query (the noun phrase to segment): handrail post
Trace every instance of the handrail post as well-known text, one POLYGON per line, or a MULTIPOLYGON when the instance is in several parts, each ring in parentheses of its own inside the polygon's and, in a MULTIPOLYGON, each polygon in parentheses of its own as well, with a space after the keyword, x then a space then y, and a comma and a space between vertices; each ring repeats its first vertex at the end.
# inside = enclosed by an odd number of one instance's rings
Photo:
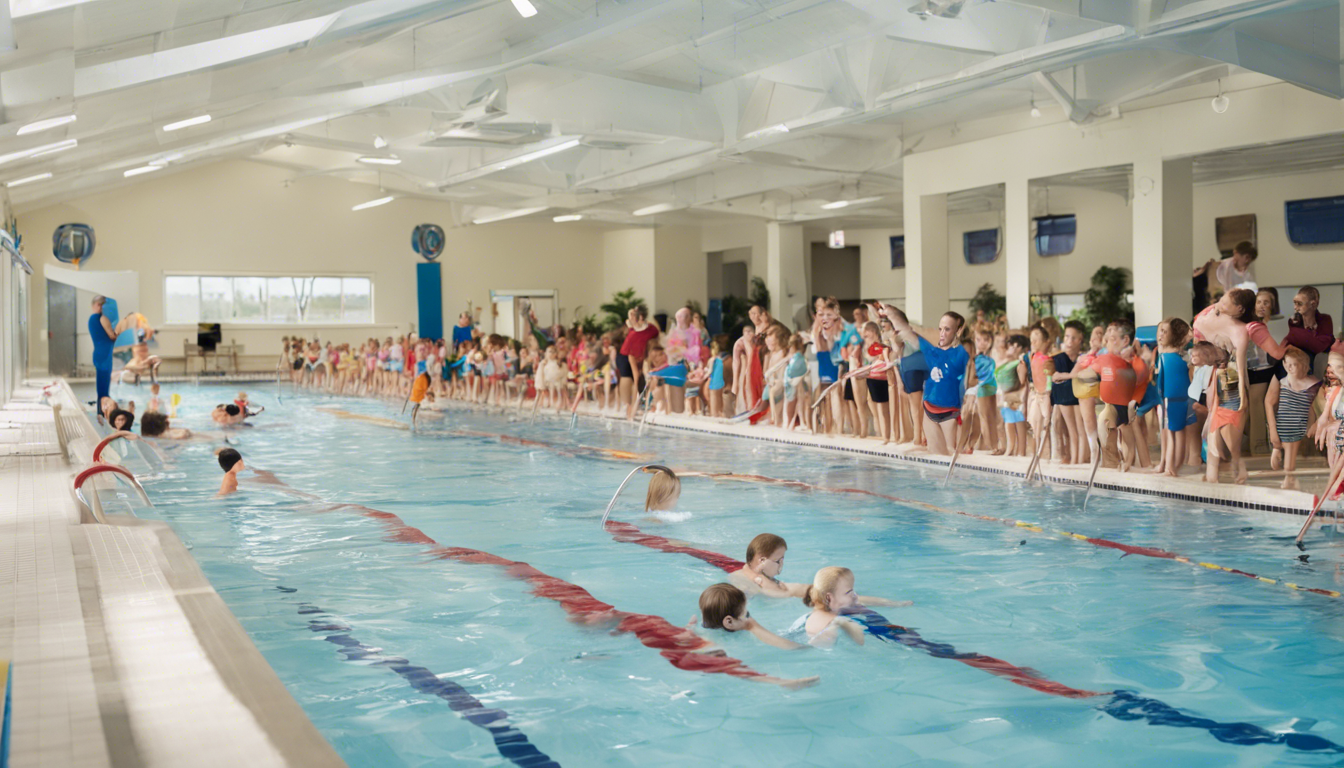
POLYGON ((144 488, 129 470, 119 465, 98 463, 86 468, 76 475, 73 484, 73 490, 76 497, 84 509, 88 510, 89 514, 95 522, 105 524, 107 521, 101 507, 101 503, 95 492, 91 503, 85 496, 82 489, 84 484, 96 475, 110 472, 123 478, 134 488, 146 505, 152 505, 144 488))
POLYGON ((605 529, 605 525, 612 510, 620 494, 635 474, 641 471, 660 471, 675 475, 671 469, 665 466, 656 464, 644 464, 633 469, 623 481, 607 506, 601 521, 602 528, 605 529))

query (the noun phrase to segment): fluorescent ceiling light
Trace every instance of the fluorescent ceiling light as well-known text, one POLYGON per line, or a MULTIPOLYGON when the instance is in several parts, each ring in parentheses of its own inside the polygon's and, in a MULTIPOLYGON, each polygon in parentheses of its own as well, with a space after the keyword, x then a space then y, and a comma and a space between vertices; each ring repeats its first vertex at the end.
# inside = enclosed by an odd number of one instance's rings
POLYGON ((66 141, 51 145, 34 152, 31 156, 33 158, 41 157, 75 148, 79 145, 76 139, 71 139, 66 141))
POLYGON ((8 188, 13 188, 25 184, 44 180, 52 178, 53 174, 49 172, 41 174, 27 177, 8 182, 4 185, 8 188))
POLYGON ((524 18, 529 18, 537 14, 537 10, 529 0, 512 0, 512 4, 520 15, 524 18))
POLYGON ((579 146, 581 142, 578 138, 568 140, 540 149, 508 158, 492 166, 497 170, 505 170, 543 158, 579 146))
POLYGON ((440 190, 532 162, 579 146, 582 141, 578 138, 560 140, 541 148, 512 156, 496 162, 488 163, 473 169, 451 176, 438 185, 440 190))
POLYGON ((560 223, 578 221, 583 219, 583 216, 578 214, 573 214, 571 215, 561 215, 553 218, 553 222, 560 223))
POLYGON ((206 114, 184 120, 164 125, 161 129, 166 132, 175 131, 181 129, 210 122, 212 118, 209 114, 206 114))
POLYGON ((777 134, 788 133, 790 129, 787 125, 783 123, 778 124, 765 127, 747 133, 743 138, 750 139, 760 138, 777 134))
POLYGON ((473 219, 472 223, 478 225, 491 223, 504 220, 526 216, 546 210, 546 207, 535 207, 508 211, 503 213, 485 217, 473 219))
POLYGON ((162 166, 154 165, 148 165, 131 169, 124 171, 124 177, 131 177, 143 174, 157 171, 162 169, 162 166))
POLYGON ((395 196, 386 196, 353 206, 351 210, 354 211, 358 211, 376 207, 392 202, 395 198, 395 196))
POLYGON ((853 200, 845 200, 828 203, 821 206, 822 209, 829 210, 841 209, 853 205, 859 205, 878 201, 883 198, 880 196, 855 199, 853 200))
POLYGON ((24 135, 49 130, 76 121, 76 114, 65 115, 65 116, 41 120, 20 127, 17 132, 17 135, 24 135))
POLYGON ((53 153, 76 147, 78 143, 76 139, 68 139, 60 142, 44 145, 0 156, 0 165, 16 160, 24 159, 53 153))
POLYGON ((380 165, 397 165, 401 163, 401 159, 394 156, 383 157, 375 156, 360 156, 356 161, 367 164, 380 165))
POLYGON ((668 203, 663 203, 650 206, 633 211, 633 215, 638 216, 644 216, 671 211, 677 209, 676 205, 668 203))

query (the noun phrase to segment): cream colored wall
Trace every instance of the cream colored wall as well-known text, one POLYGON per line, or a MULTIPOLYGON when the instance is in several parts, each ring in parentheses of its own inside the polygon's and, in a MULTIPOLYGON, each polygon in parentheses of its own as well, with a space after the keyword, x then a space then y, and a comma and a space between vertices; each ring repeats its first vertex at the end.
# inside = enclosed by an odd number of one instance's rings
POLYGON ((764 221, 753 219, 746 219, 741 223, 721 224, 701 227, 701 248, 702 252, 725 251, 725 262, 746 261, 748 265, 748 281, 753 277, 765 278, 766 274, 767 225, 764 221), (746 259, 738 258, 744 248, 750 250, 750 257, 746 259))
MULTIPOLYGON (((164 272, 367 274, 374 280, 374 326, 303 326, 299 332, 339 341, 406 331, 417 319, 415 264, 420 260, 410 247, 410 232, 419 223, 447 224, 451 217, 446 203, 403 198, 381 207, 353 213, 349 208, 372 197, 372 187, 335 178, 313 177, 283 185, 294 172, 248 161, 228 161, 143 181, 139 184, 23 214, 19 222, 35 271, 32 300, 34 368, 46 369, 44 266, 56 263, 45 244, 58 224, 84 222, 96 228, 97 249, 88 266, 98 269, 131 269, 140 272, 141 302, 137 309, 156 322, 162 319, 164 272)), ((594 308, 602 298, 603 232, 592 226, 507 222, 446 230, 447 241, 443 257, 445 326, 470 302, 486 306, 491 288, 552 288, 559 291, 559 305, 570 311, 579 304, 594 308)), ((244 344, 251 368, 268 368, 278 350, 280 336, 293 333, 293 326, 224 325, 224 337, 244 344)), ((158 350, 165 355, 181 354, 182 342, 195 328, 166 327, 158 350)))
POLYGON ((1075 249, 1071 254, 1055 257, 1041 257, 1036 251, 1033 239, 1030 251, 1030 289, 1032 294, 1065 293, 1081 293, 1088 289, 1092 275, 1100 266, 1118 266, 1131 269, 1133 231, 1129 207, 1124 197, 1116 194, 1085 188, 1050 186, 1049 191, 1049 208, 1047 212, 1043 196, 1033 195, 1032 216, 1071 214, 1077 215, 1078 233, 1075 249))
POLYGON ((1256 213, 1259 257, 1256 263, 1257 276, 1261 285, 1293 285, 1344 282, 1344 244, 1304 248, 1295 246, 1288 241, 1284 216, 1284 202, 1291 200, 1344 194, 1344 171, 1337 170, 1313 174, 1304 174, 1196 187, 1194 197, 1194 251, 1192 263, 1197 264, 1220 257, 1216 245, 1214 222, 1218 217, 1256 213))
POLYGON ((648 228, 632 228, 605 232, 602 237, 603 255, 603 294, 602 301, 606 301, 613 293, 633 287, 637 294, 649 307, 651 315, 654 310, 652 305, 656 298, 655 243, 655 230, 648 228))
POLYGON ((862 299, 903 300, 905 295, 905 268, 890 269, 890 237, 904 234, 902 228, 885 229, 846 230, 846 243, 856 245, 860 248, 860 280, 862 299))
POLYGON ((655 312, 667 312, 670 317, 689 300, 697 301, 702 308, 707 308, 708 282, 708 259, 702 247, 701 234, 698 228, 682 226, 661 226, 655 230, 656 270, 655 312))

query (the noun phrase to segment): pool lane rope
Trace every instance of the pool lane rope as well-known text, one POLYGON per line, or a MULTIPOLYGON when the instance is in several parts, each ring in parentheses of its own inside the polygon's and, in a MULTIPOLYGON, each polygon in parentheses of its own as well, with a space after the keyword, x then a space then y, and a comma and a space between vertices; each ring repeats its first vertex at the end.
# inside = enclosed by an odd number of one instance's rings
MULTIPOLYGON (((339 646, 338 652, 348 661, 366 661, 393 671, 419 692, 441 698, 467 722, 489 732, 500 755, 521 768, 560 768, 560 764, 537 748, 522 731, 510 724, 509 713, 501 709, 489 707, 456 682, 444 679, 427 668, 414 665, 405 658, 383 654, 380 649, 365 644, 351 635, 352 628, 333 619, 325 610, 307 603, 300 603, 298 613, 305 615, 319 614, 328 615, 326 619, 309 619, 308 629, 322 635, 326 642, 339 646)), ((294 591, 283 587, 281 591, 294 591)))
MULTIPOLYGON (((709 472, 681 469, 673 469, 679 477, 704 477, 708 479, 778 485, 803 490, 842 494, 864 495, 944 514, 949 514, 1007 525, 1037 533, 1060 536, 1102 548, 1115 549, 1130 555, 1169 560, 1199 568, 1227 573, 1295 591, 1336 599, 1344 597, 1341 591, 1303 586, 1286 580, 1269 578, 1250 572, 1181 555, 1157 548, 1134 545, 1057 529, 1048 529, 1037 523, 985 515, 944 507, 926 502, 855 488, 838 488, 753 474, 709 472)), ((568 447, 549 442, 502 434, 459 430, 454 434, 495 438, 507 443, 546 448, 565 455, 584 455, 621 460, 651 461, 654 457, 649 454, 638 454, 612 449, 587 446, 568 447)))
POLYGON ((686 671, 724 674, 742 679, 767 680, 766 675, 749 667, 741 661, 725 655, 701 653, 714 644, 687 629, 675 626, 661 617, 622 611, 598 600, 580 586, 546 574, 524 562, 510 560, 479 550, 441 545, 418 528, 408 525, 396 515, 355 504, 337 504, 324 507, 321 511, 352 511, 380 522, 388 529, 386 540, 398 543, 417 544, 429 547, 426 554, 437 559, 502 567, 508 576, 529 583, 534 595, 558 602, 573 621, 591 625, 614 625, 614 633, 632 633, 643 645, 656 650, 675 667, 686 671))
POLYGON ((1047 528, 1037 523, 979 514, 944 507, 926 502, 889 495, 857 488, 841 488, 822 486, 800 481, 787 480, 752 474, 693 472, 678 473, 681 475, 706 477, 712 479, 770 484, 829 493, 865 495, 944 514, 950 514, 1007 525, 1037 533, 1051 534, 1086 543, 1101 548, 1115 549, 1130 555, 1169 560, 1205 569, 1223 572, 1296 591, 1337 599, 1343 596, 1340 591, 1303 586, 1283 580, 1269 578, 1250 572, 1188 557, 1158 548, 1138 546, 1063 530, 1047 528))
MULTIPOLYGON (((1050 680, 1038 671, 979 653, 959 651, 953 645, 926 640, 914 630, 893 623, 880 614, 866 607, 847 614, 863 625, 867 633, 885 641, 919 650, 935 658, 953 660, 1039 692, 1070 699, 1108 698, 1096 707, 1106 714, 1123 721, 1143 720, 1152 725, 1205 730, 1221 742, 1243 746, 1281 744, 1298 751, 1344 753, 1344 747, 1321 737, 1299 732, 1276 733, 1249 723, 1240 722, 1224 723, 1187 714, 1163 702, 1126 690, 1096 691, 1075 688, 1050 680)), ((725 555, 674 542, 664 537, 645 533, 632 524, 609 520, 605 526, 617 542, 633 543, 663 552, 689 555, 731 573, 744 567, 745 563, 725 555)))

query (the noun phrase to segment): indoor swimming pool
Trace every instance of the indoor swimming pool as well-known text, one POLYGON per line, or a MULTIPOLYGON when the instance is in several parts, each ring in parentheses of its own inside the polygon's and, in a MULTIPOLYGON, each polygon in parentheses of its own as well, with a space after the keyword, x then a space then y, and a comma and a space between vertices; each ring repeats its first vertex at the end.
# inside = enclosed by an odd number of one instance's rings
MULTIPOLYGON (((207 416, 212 405, 232 400, 239 387, 164 385, 184 398, 176 425, 215 439, 158 442, 167 462, 161 471, 141 465, 155 516, 169 522, 310 718, 351 766, 424 765, 538 766, 829 765, 1335 765, 1344 759, 1344 687, 1337 684, 1344 620, 1338 539, 1329 529, 1311 534, 1305 554, 1291 545, 1299 520, 1097 496, 1082 512, 1083 493, 964 472, 945 490, 942 470, 771 443, 651 429, 598 419, 542 418, 454 409, 422 416, 418 433, 396 427, 401 403, 248 390, 266 412, 227 434, 250 469, 271 472, 284 486, 246 481, 237 495, 215 499, 221 474, 213 453, 223 442, 207 416), (806 582, 824 565, 852 568, 858 593, 914 602, 911 607, 883 608, 865 645, 788 652, 734 634, 702 630, 727 656, 687 654, 699 593, 726 576, 709 552, 740 560, 751 537, 768 530, 790 542, 782 580, 806 582), (617 502, 608 530, 599 524, 605 507, 626 474, 645 461, 724 477, 684 477, 678 513, 656 520, 643 513, 645 478, 638 475, 617 502), (751 682, 751 671, 786 679, 820 675, 819 685, 793 690, 751 682)), ((751 616, 778 633, 807 611, 798 600, 752 599, 751 616)))

